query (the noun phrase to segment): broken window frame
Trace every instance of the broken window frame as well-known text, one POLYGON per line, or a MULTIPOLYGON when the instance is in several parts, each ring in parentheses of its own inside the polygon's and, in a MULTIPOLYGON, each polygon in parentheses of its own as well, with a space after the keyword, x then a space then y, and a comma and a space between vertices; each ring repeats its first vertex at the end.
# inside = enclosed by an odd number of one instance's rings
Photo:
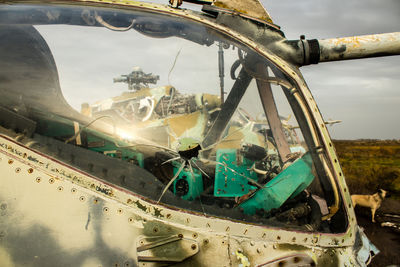
MULTIPOLYGON (((282 78, 277 78, 273 79, 266 77, 267 83, 276 83, 282 85, 284 90, 285 94, 289 94, 295 99, 298 106, 297 108, 300 112, 300 110, 306 114, 304 117, 299 120, 299 123, 302 128, 305 129, 309 128, 309 133, 311 137, 306 137, 306 141, 309 147, 315 147, 315 155, 312 153, 315 158, 314 163, 319 161, 323 168, 328 175, 332 187, 331 191, 335 192, 334 193, 333 201, 334 203, 331 210, 333 215, 339 204, 339 199, 335 180, 334 180, 330 169, 325 158, 323 150, 321 150, 322 145, 320 143, 319 138, 314 129, 314 125, 310 118, 311 117, 308 110, 305 106, 303 101, 301 97, 293 86, 288 83, 285 76, 285 80, 282 78), (304 128, 304 125, 308 126, 304 128)), ((240 75, 239 73, 239 80, 241 80, 243 76, 249 76, 245 78, 250 82, 252 78, 250 74, 243 68, 240 75)), ((263 83, 263 77, 257 79, 257 83, 263 83)), ((284 156, 289 153, 282 150, 281 148, 280 152, 284 156)), ((232 96, 238 104, 240 100, 236 96, 232 96)), ((189 38, 191 40, 199 36, 195 35, 189 38)), ((227 108, 229 104, 229 95, 227 101, 227 108)), ((225 129, 226 125, 224 126, 219 127, 225 129)), ((203 40, 200 42, 207 42, 207 40, 203 40)), ((278 71, 275 75, 279 76, 278 71)), ((238 86, 244 86, 239 83, 238 86)), ((226 121, 230 121, 225 119, 220 119, 226 121)), ((197 208, 195 209, 199 211, 201 209, 197 208)), ((155 33, 152 37, 156 37, 155 33)), ((188 38, 186 34, 184 38, 188 38)), ((267 104, 263 102, 264 106, 267 104)), ((273 68, 277 68, 274 65, 273 68)), ((294 101, 288 101, 291 103, 294 101)), ((220 215, 218 214, 212 214, 215 215, 220 215)), ((233 115, 231 113, 230 117, 233 115)), ((220 132, 222 133, 222 129, 220 132)), ((308 136, 307 134, 304 136, 308 136)))

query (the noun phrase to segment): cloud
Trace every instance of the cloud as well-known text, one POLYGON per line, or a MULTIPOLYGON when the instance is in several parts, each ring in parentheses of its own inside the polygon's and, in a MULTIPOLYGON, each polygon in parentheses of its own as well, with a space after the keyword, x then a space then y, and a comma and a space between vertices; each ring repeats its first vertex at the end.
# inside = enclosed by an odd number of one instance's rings
MULTIPOLYGON (((59 70, 61 83, 74 90, 64 90, 65 96, 77 104, 73 105, 79 110, 81 102, 89 102, 117 95, 126 89, 126 85, 113 83, 112 78, 129 73, 134 66, 140 66, 146 72, 150 72, 162 76, 159 85, 164 85, 168 83, 167 77, 177 52, 182 49, 170 81, 181 91, 217 92, 219 83, 217 71, 217 49, 215 45, 209 48, 190 43, 181 39, 174 43, 171 39, 135 38, 143 36, 133 30, 126 33, 113 32, 103 28, 72 27, 68 30, 60 26, 38 26, 47 40, 52 50, 59 70), (142 51, 143 46, 151 52, 151 57, 142 51), (196 53, 190 53, 196 46, 196 53)), ((341 119, 344 123, 331 127, 333 138, 358 138, 362 137, 399 138, 400 124, 392 125, 400 111, 399 69, 400 57, 393 57, 326 63, 300 68, 325 118, 341 119)), ((305 33, 307 38, 326 38, 394 31, 400 24, 400 1, 394 0, 379 1, 373 0, 360 1, 352 0, 345 1, 311 0, 296 1, 286 0, 262 0, 274 21, 281 25, 288 39, 297 39, 299 35, 305 33)), ((230 49, 225 52, 226 65, 225 76, 229 75, 229 68, 238 53, 230 49)), ((227 91, 232 85, 227 77, 226 82, 227 91)))
MULTIPOLYGON (((329 127, 333 138, 344 139, 369 138, 400 138, 400 124, 396 122, 400 113, 400 92, 399 88, 400 80, 400 56, 378 58, 325 63, 304 67, 301 70, 325 118, 342 119, 343 123, 329 127)), ((353 0, 340 0, 336 1, 322 0, 305 0, 301 1, 281 0, 261 0, 270 13, 275 23, 281 26, 288 39, 297 39, 301 34, 305 34, 308 39, 318 39, 391 32, 399 31, 400 19, 400 0, 367 0, 363 1, 353 0)))

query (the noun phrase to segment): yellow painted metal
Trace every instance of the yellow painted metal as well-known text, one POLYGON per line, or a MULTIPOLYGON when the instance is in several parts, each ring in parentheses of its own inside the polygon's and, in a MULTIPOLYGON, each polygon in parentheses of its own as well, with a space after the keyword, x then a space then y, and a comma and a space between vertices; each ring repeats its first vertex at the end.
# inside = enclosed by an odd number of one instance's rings
MULTIPOLYGON (((326 149, 328 157, 331 163, 336 159, 335 164, 332 166, 334 171, 333 174, 335 180, 340 186, 340 194, 346 203, 350 203, 350 205, 346 206, 346 211, 349 216, 349 226, 345 233, 336 235, 333 237, 322 235, 318 240, 318 244, 322 246, 332 246, 336 240, 343 240, 342 245, 348 246, 354 243, 355 236, 356 220, 354 210, 351 206, 351 202, 350 196, 338 159, 336 152, 333 147, 331 139, 313 96, 307 86, 302 75, 296 66, 288 64, 288 62, 278 56, 273 54, 255 42, 235 31, 222 25, 217 24, 211 20, 204 19, 196 13, 188 10, 176 9, 162 5, 132 1, 86 0, 66 0, 65 3, 88 4, 97 4, 103 6, 106 4, 112 6, 123 6, 137 8, 157 12, 165 12, 170 14, 184 17, 204 24, 238 40, 255 50, 290 75, 295 86, 299 89, 304 100, 304 104, 306 104, 311 112, 306 117, 316 121, 315 127, 316 131, 321 133, 324 148, 326 149)), ((303 243, 308 241, 311 244, 316 244, 309 238, 309 234, 305 233, 303 234, 297 234, 299 241, 301 238, 303 243)), ((26 1, 14 1, 25 3, 37 3, 37 1, 24 0, 26 1)), ((57 1, 46 1, 49 3, 60 3, 57 1)), ((264 235, 263 231, 255 231, 259 234, 264 235)), ((290 236, 290 231, 284 235, 290 236)))
POLYGON ((260 2, 259 0, 218 0, 214 1, 213 5, 230 10, 242 13, 252 17, 272 23, 272 20, 266 9, 264 7, 260 2))
POLYGON ((327 39, 319 40, 320 50, 320 62, 334 61, 338 60, 355 59, 361 58, 394 55, 400 55, 400 32, 394 32, 392 33, 376 34, 370 35, 347 37, 327 39))
MULTIPOLYGON (((310 233, 296 233, 296 241, 293 241, 293 232, 268 228, 262 229, 256 226, 249 225, 245 232, 242 231, 245 224, 216 219, 209 219, 189 214, 182 215, 182 213, 172 210, 165 209, 162 213, 164 215, 171 214, 170 218, 175 218, 168 223, 174 224, 185 225, 206 231, 210 231, 214 233, 226 231, 228 224, 230 236, 236 236, 231 245, 232 250, 234 242, 240 242, 241 247, 248 246, 251 255, 257 256, 256 247, 261 246, 263 241, 268 241, 267 248, 261 253, 274 253, 275 249, 270 245, 273 243, 296 243, 300 240, 308 248, 318 246, 324 247, 337 246, 336 240, 341 240, 342 251, 344 256, 351 258, 351 248, 348 248, 354 241, 355 218, 353 208, 346 208, 350 219, 350 226, 345 234, 339 234, 332 236, 320 234, 316 234, 316 238, 310 238, 310 233), (248 238, 255 240, 255 245, 252 245, 248 238)), ((338 157, 332 147, 330 138, 315 102, 297 68, 287 65, 285 61, 259 46, 254 42, 235 32, 222 26, 209 21, 202 22, 240 40, 247 45, 255 49, 290 74, 301 92, 304 99, 311 111, 310 116, 318 122, 316 129, 323 137, 323 146, 327 151, 331 162, 338 157)), ((63 1, 69 3, 91 3, 98 4, 109 3, 109 4, 133 7, 141 7, 145 9, 163 11, 173 14, 184 16, 190 19, 202 21, 199 17, 190 12, 180 10, 176 10, 168 7, 132 1, 63 1)), ((338 163, 333 165, 334 172, 336 181, 340 184, 340 193, 344 198, 346 203, 351 203, 350 197, 339 165, 338 163)), ((123 196, 119 201, 128 203, 130 206, 134 206, 131 197, 120 191, 115 191, 116 195, 123 196)), ((155 206, 139 199, 133 198, 143 204, 149 212, 146 216, 155 216, 152 212, 155 206)), ((315 257, 324 254, 317 249, 315 253, 307 252, 315 257)), ((43 158, 45 164, 51 160, 43 158)), ((215 243, 213 247, 217 247, 222 243, 215 243)), ((68 168, 63 168, 70 172, 74 170, 68 168)), ((34 168, 44 168, 39 165, 34 168)), ((32 153, 28 149, 27 154, 32 153)), ((62 175, 55 173, 52 175, 62 175)), ((109 197, 114 199, 114 195, 109 197)), ((33 1, 24 1, 27 2, 35 2, 33 1)))
MULTIPOLYGON (((164 239, 173 236, 185 239, 191 247, 185 250, 195 251, 196 255, 186 260, 183 266, 223 266, 230 261, 234 267, 246 260, 253 266, 264 263, 269 259, 275 259, 296 253, 313 258, 317 262, 325 262, 334 259, 331 255, 334 248, 320 246, 321 234, 313 234, 287 231, 282 229, 266 228, 217 218, 200 216, 149 203, 133 194, 108 185, 73 168, 43 155, 2 135, 0 139, 0 168, 2 172, 1 202, 3 218, 0 225, 5 224, 8 228, 1 228, 3 241, 17 233, 19 238, 30 235, 38 234, 34 240, 25 244, 27 248, 33 249, 33 245, 43 239, 42 245, 51 240, 57 245, 51 248, 52 253, 40 254, 24 253, 31 264, 51 262, 61 255, 56 262, 78 262, 96 266, 105 264, 98 253, 104 253, 108 251, 118 251, 118 255, 110 255, 111 265, 137 265, 141 253, 138 249, 146 244, 148 237, 164 239), (301 245, 295 245, 296 240, 301 241, 301 245), (109 190, 96 190, 95 188, 106 188, 109 190)), ((340 258, 335 260, 343 265, 355 260, 351 247, 345 246, 340 249, 340 258)), ((0 244, 0 263, 8 262, 11 266, 17 262, 9 248, 0 244)), ((150 251, 143 256, 153 257, 150 251)), ((333 242, 330 247, 337 247, 333 242)))

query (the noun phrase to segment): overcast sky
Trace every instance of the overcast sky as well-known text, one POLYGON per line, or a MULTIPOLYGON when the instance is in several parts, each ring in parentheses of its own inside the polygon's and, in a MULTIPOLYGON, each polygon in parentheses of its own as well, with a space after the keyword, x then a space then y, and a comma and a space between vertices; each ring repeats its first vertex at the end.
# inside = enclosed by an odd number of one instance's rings
MULTIPOLYGON (((342 120, 342 123, 328 127, 333 138, 338 139, 376 138, 381 139, 400 139, 400 56, 325 63, 300 68, 317 102, 325 120, 342 120)), ((308 39, 318 39, 400 31, 400 0, 340 0, 336 1, 326 0, 261 0, 275 22, 280 26, 288 39, 298 39, 302 33, 308 39)), ((123 87, 123 84, 112 84, 112 77, 125 73, 130 69, 132 64, 139 64, 141 54, 137 55, 130 40, 113 38, 115 33, 104 29, 94 29, 80 34, 85 34, 85 39, 80 35, 73 36, 73 32, 49 30, 52 27, 40 27, 42 34, 51 33, 53 37, 48 42, 53 51, 59 71, 63 74, 59 77, 78 91, 76 102, 81 103, 92 97, 84 93, 89 91, 81 89, 90 87, 83 82, 85 78, 75 79, 73 75, 85 75, 92 71, 99 83, 107 84, 100 79, 106 79, 110 85, 123 87), (102 51, 113 42, 117 41, 120 49, 125 48, 127 52, 124 56, 126 65, 122 62, 115 49, 105 53, 100 53, 96 50, 102 51), (71 43, 91 48, 90 52, 78 53, 79 48, 69 44, 63 46, 65 37, 69 40, 77 39, 71 43), (94 38, 101 30, 105 39, 100 42, 94 38), (91 59, 85 60, 84 55, 89 57, 91 53, 95 54, 95 62, 91 59), (62 50, 53 48, 51 43, 58 43, 62 50), (63 71, 64 66, 69 66, 72 72, 63 71), (109 71, 115 61, 114 72, 109 71), (111 77, 106 77, 104 73, 113 73, 111 77), (80 62, 80 66, 76 69, 76 62, 80 62), (65 53, 69 48, 71 53, 65 53), (119 61, 113 60, 119 57, 119 61)), ((204 69, 204 66, 191 66, 189 73, 187 69, 179 70, 179 66, 185 58, 204 57, 203 53, 185 56, 188 47, 182 41, 167 49, 168 39, 158 39, 158 49, 172 51, 165 60, 160 60, 158 66, 163 70, 168 70, 174 57, 180 49, 184 47, 173 73, 183 75, 195 85, 202 87, 203 80, 197 78, 197 71, 192 71, 196 67, 204 69), (164 66, 160 62, 167 62, 169 66, 164 66)), ((175 74, 170 81, 181 90, 186 90, 184 85, 180 86, 175 74)), ((159 84, 167 84, 165 74, 159 84)), ((150 71, 157 74, 161 71, 153 67, 150 71)), ((155 1, 166 5, 167 0, 155 1)), ((117 92, 108 90, 110 97, 117 92)), ((133 32, 127 38, 139 34, 133 32)), ((215 67, 216 62, 208 62, 215 67)), ((150 43, 140 45, 148 47, 150 43)), ((152 48, 153 53, 159 50, 152 48)), ((213 82, 218 85, 218 79, 213 82)))
MULTIPOLYGON (((333 138, 342 139, 372 138, 391 139, 400 139, 400 56, 391 57, 333 62, 303 67, 301 69, 325 119, 336 119, 344 121, 329 128, 333 138)), ((281 26, 288 39, 297 39, 302 33, 309 39, 318 39, 391 32, 400 31, 400 0, 340 0, 336 1, 322 0, 303 0, 299 1, 285 0, 263 0, 262 2, 269 12, 274 22, 281 26)))
MULTIPOLYGON (((341 139, 375 138, 382 139, 400 139, 400 56, 326 63, 304 67, 301 69, 325 119, 343 120, 342 123, 329 127, 332 138, 341 139)), ((301 0, 297 1, 289 0, 261 0, 271 16, 275 24, 280 25, 288 39, 298 39, 301 34, 305 35, 307 39, 320 39, 400 31, 400 0, 301 0)))

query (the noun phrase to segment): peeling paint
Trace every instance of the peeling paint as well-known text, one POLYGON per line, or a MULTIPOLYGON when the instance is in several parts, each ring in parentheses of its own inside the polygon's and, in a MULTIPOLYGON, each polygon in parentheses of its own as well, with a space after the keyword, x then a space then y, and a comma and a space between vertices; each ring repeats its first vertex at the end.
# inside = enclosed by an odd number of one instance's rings
POLYGON ((165 216, 160 212, 163 210, 155 207, 154 208, 154 216, 161 218, 165 216))
POLYGON ((141 204, 139 200, 136 201, 132 203, 136 204, 136 206, 140 209, 145 212, 147 212, 147 207, 145 205, 141 204))
MULTIPOLYGON (((52 162, 44 162, 37 157, 34 156, 22 151, 15 147, 9 144, 2 142, 0 146, 5 149, 10 153, 17 157, 25 159, 29 162, 34 165, 38 165, 43 168, 44 168, 54 174, 55 179, 65 178, 77 184, 83 185, 88 188, 89 186, 89 182, 86 182, 84 177, 79 176, 65 168, 53 166, 52 162)), ((113 190, 107 187, 100 184, 95 187, 95 190, 108 196, 113 196, 113 190)))
MULTIPOLYGON (((28 160, 57 174, 72 180, 85 186, 88 187, 88 182, 85 183, 86 180, 89 181, 89 179, 85 177, 80 177, 73 174, 73 172, 68 172, 68 166, 66 169, 60 168, 53 168, 49 165, 52 163, 47 163, 47 165, 43 162, 41 162, 37 159, 26 154, 28 153, 18 154, 13 149, 10 145, 11 148, 6 148, 12 153, 20 157, 28 160)), ((138 200, 134 202, 129 198, 128 204, 134 203, 137 207, 145 212, 150 211, 152 206, 154 210, 154 216, 161 217, 165 217, 161 213, 163 209, 159 209, 149 204, 149 208, 145 205, 144 205, 138 200)), ((108 195, 112 195, 112 190, 105 187, 98 186, 94 188, 99 192, 108 195)), ((90 218, 90 212, 88 218, 85 229, 89 226, 90 218)), ((283 250, 285 245, 282 245, 283 250)), ((303 249, 307 249, 305 246, 303 249)), ((208 227, 210 225, 207 223, 208 227)), ((297 247, 302 247, 301 245, 297 247)), ((175 218, 175 216, 172 217, 175 218)), ((189 219, 188 222, 189 224, 189 219)), ((292 248, 287 248, 290 249, 292 248)))
POLYGON ((400 53, 400 33, 385 33, 383 34, 378 34, 358 36, 347 37, 327 39, 318 40, 321 52, 320 57, 320 62, 324 62, 338 60, 352 59, 381 56, 392 55, 396 55, 400 53))
POLYGON ((100 192, 109 196, 113 196, 113 192, 111 188, 102 187, 100 186, 96 186, 96 191, 100 192))

